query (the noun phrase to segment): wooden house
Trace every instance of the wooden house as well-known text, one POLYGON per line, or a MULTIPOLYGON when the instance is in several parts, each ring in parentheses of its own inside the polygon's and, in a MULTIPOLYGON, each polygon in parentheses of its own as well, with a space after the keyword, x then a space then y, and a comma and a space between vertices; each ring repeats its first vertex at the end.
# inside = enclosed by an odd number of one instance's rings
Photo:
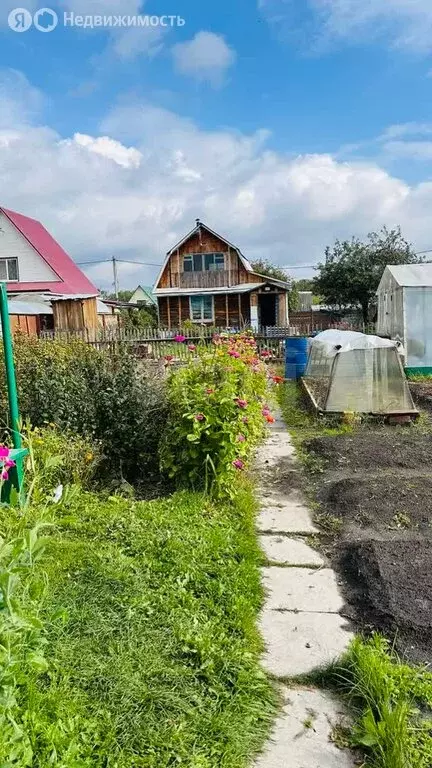
POLYGON ((185 321, 229 328, 288 326, 288 295, 291 284, 256 273, 239 248, 197 220, 196 227, 169 251, 155 285, 154 293, 157 298, 160 324, 168 328, 179 328, 185 321))

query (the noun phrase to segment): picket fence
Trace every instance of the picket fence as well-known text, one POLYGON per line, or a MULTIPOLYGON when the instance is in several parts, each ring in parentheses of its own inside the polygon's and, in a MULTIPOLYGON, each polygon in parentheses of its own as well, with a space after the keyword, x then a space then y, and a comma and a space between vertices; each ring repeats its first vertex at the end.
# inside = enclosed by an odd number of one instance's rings
MULTIPOLYGON (((110 328, 88 329, 73 331, 41 331, 40 337, 48 340, 57 339, 65 341, 77 340, 85 342, 99 349, 109 348, 114 349, 119 345, 128 345, 137 357, 158 360, 171 354, 178 359, 183 359, 190 356, 189 344, 210 343, 215 333, 237 333, 240 329, 230 328, 212 328, 196 326, 197 327, 176 329, 152 328, 129 329, 114 327, 110 328), (174 340, 177 335, 185 336, 185 342, 180 344, 174 340)), ((271 359, 275 361, 282 361, 285 356, 285 340, 291 336, 309 335, 327 329, 328 325, 321 327, 316 324, 309 326, 270 327, 262 328, 254 335, 259 353, 268 352, 271 359)), ((345 323, 339 323, 332 326, 345 330, 359 330, 373 333, 373 329, 345 323)))

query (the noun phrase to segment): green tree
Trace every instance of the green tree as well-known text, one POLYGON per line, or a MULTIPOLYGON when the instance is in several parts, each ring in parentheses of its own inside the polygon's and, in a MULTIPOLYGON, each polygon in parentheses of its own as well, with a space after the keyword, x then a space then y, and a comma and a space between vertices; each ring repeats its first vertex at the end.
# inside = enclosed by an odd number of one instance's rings
POLYGON ((378 232, 370 233, 364 242, 356 238, 344 241, 336 240, 333 248, 327 247, 325 253, 326 260, 317 266, 318 274, 314 281, 314 292, 323 297, 323 301, 331 306, 341 308, 360 306, 364 323, 368 322, 370 309, 375 299, 375 295, 384 270, 387 265, 414 263, 421 261, 416 255, 412 247, 402 235, 400 227, 390 230, 384 227, 378 232))
POLYGON ((303 278, 295 281, 295 284, 298 291, 309 291, 313 292, 314 290, 314 279, 312 278, 309 279, 303 278))
POLYGON ((269 261, 265 259, 260 259, 252 262, 252 267, 254 271, 262 275, 274 278, 274 279, 286 282, 291 283, 291 287, 288 296, 289 311, 295 311, 299 306, 299 301, 298 290, 295 283, 293 283, 287 271, 282 267, 273 264, 269 261))
POLYGON ((124 302, 128 302, 131 298, 134 292, 135 291, 129 290, 119 290, 117 298, 114 292, 101 291, 101 297, 107 299, 114 300, 118 299, 120 301, 124 302))

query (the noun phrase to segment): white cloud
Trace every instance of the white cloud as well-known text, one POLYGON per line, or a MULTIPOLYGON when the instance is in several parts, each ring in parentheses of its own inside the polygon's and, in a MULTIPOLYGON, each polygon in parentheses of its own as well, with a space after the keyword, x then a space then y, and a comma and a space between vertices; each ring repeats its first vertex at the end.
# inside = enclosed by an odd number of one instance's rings
POLYGON ((432 3, 428 0, 258 0, 258 5, 269 21, 277 24, 290 23, 295 19, 300 23, 300 18, 305 24, 305 12, 310 12, 306 22, 309 44, 317 49, 333 41, 344 40, 357 44, 361 42, 369 43, 372 39, 386 38, 392 46, 404 48, 423 53, 432 52, 432 3), (295 16, 301 4, 302 16, 295 16))
POLYGON ((192 40, 174 45, 172 52, 176 70, 181 74, 190 76, 201 82, 207 81, 215 87, 219 87, 223 82, 227 72, 234 63, 236 58, 235 52, 226 42, 222 36, 206 31, 199 31, 192 40))
POLYGON ((70 146, 73 141, 77 145, 108 159, 125 168, 138 168, 141 162, 142 156, 138 150, 132 147, 128 148, 122 145, 121 143, 106 136, 95 138, 84 134, 76 133, 72 140, 67 140, 64 142, 70 146))
MULTIPOLYGON (((149 104, 128 104, 110 111, 96 135, 60 136, 35 116, 23 119, 22 104, 8 110, 9 122, 0 126, 0 204, 41 219, 77 261, 108 259, 114 254, 119 258, 160 263, 166 251, 192 227, 197 216, 240 246, 249 258, 266 257, 279 264, 313 264, 322 257, 325 246, 338 237, 363 236, 379 226, 400 224, 408 238, 412 239, 419 250, 432 246, 430 211, 432 207, 432 183, 410 185, 390 175, 374 162, 341 162, 326 153, 292 157, 268 149, 269 132, 261 131, 248 135, 228 130, 204 131, 190 120, 149 104)), ((132 287, 139 282, 151 283, 158 269, 122 264, 120 276, 123 287, 132 287)), ((109 264, 91 266, 91 277, 102 287, 108 287, 111 281, 109 264)), ((20 100, 25 104, 27 100, 23 86, 20 100)), ((15 98, 5 90, 10 106, 15 98)))

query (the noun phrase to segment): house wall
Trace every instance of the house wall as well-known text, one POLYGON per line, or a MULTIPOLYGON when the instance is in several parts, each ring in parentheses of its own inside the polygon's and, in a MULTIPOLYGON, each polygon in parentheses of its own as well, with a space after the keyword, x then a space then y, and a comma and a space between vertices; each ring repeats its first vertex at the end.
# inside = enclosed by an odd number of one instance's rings
POLYGON ((229 273, 229 281, 227 280, 227 285, 236 285, 251 282, 260 282, 261 278, 251 275, 244 267, 236 251, 228 246, 226 242, 202 228, 201 234, 195 233, 172 254, 157 286, 159 288, 163 288, 178 287, 179 284, 177 276, 183 272, 183 256, 187 254, 196 253, 208 253, 219 252, 225 254, 225 272, 229 273))
MULTIPOLYGON (((214 325, 218 327, 242 327, 250 324, 250 294, 218 294, 214 296, 214 325)), ((179 328, 184 320, 190 320, 190 305, 188 296, 180 297, 158 297, 160 326, 170 328, 179 328)))
POLYGON ((6 216, 0 212, 0 258, 18 258, 18 268, 19 282, 58 282, 59 278, 56 274, 42 258, 26 239, 14 226, 6 216))

